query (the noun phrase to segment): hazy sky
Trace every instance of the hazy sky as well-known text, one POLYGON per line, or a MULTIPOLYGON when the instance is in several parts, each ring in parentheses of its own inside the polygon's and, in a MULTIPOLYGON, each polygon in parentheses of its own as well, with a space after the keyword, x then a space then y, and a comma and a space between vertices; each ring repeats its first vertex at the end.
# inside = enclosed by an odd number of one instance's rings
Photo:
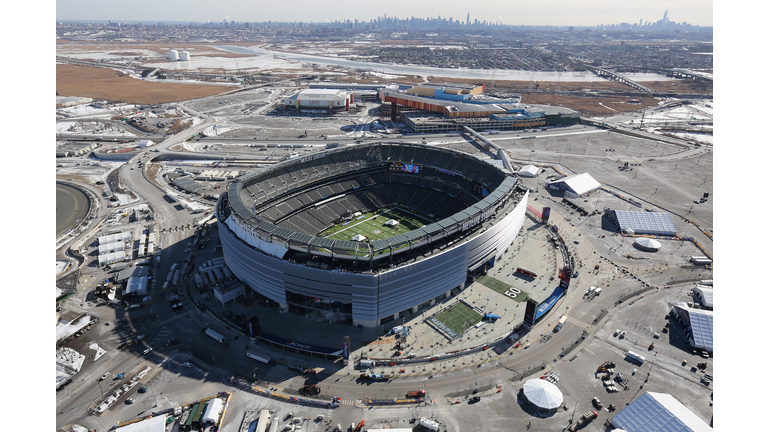
POLYGON ((83 0, 57 0, 56 5, 56 20, 166 21, 211 21, 220 22, 225 19, 236 22, 289 21, 311 22, 356 19, 366 21, 381 16, 404 18, 412 17, 423 18, 439 16, 464 21, 469 11, 471 21, 478 20, 496 21, 500 17, 505 24, 550 25, 584 25, 636 23, 640 20, 654 22, 662 18, 665 11, 669 11, 668 17, 672 21, 704 26, 713 26, 713 4, 711 0, 637 0, 630 2, 611 0, 548 0, 526 1, 482 0, 447 0, 435 1, 391 0, 380 2, 340 0, 283 0, 279 1, 249 0, 135 0, 125 1, 83 0))

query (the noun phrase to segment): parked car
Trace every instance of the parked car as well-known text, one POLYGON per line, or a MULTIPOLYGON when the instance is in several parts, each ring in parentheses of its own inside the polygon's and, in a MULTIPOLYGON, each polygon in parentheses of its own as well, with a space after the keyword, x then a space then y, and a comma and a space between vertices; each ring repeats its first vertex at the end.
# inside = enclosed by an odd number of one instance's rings
POLYGON ((105 380, 111 373, 112 372, 107 372, 105 373, 101 376, 100 381, 105 380))

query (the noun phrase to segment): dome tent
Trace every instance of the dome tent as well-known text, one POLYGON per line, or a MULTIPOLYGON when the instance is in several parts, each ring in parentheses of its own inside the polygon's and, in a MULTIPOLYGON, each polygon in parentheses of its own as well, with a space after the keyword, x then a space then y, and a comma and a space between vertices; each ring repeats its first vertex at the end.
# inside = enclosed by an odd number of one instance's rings
POLYGON ((560 390, 554 384, 542 379, 536 378, 527 381, 523 387, 523 393, 528 402, 537 407, 540 413, 554 413, 563 402, 563 396, 560 390))
POLYGON ((648 238, 643 237, 635 239, 636 248, 647 251, 658 251, 661 247, 661 243, 655 240, 648 238))

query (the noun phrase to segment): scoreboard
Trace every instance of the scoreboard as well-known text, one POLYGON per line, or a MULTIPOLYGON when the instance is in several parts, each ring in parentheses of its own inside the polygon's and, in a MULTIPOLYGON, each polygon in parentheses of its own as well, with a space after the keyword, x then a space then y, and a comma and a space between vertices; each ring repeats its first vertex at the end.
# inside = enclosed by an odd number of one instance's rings
POLYGON ((420 172, 420 166, 416 164, 410 163, 395 162, 390 164, 389 171, 402 172, 412 173, 417 174, 420 172))

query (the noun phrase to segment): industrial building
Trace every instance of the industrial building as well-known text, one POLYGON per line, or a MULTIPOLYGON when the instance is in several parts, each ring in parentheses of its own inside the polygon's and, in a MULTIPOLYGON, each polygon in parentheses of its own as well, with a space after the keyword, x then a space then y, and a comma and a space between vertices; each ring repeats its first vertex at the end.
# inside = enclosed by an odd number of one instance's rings
POLYGON ((697 285, 694 290, 692 295, 694 302, 694 304, 698 304, 702 309, 709 310, 713 310, 713 287, 709 286, 701 285, 697 285))
POLYGON ((566 177, 547 183, 547 187, 555 191, 562 191, 566 197, 575 198, 586 196, 600 189, 601 185, 592 177, 587 172, 575 175, 566 177))
POLYGON ((627 432, 712 432, 713 428, 701 419, 675 398, 669 394, 646 392, 614 416, 611 421, 612 426, 627 432))
POLYGON ((351 91, 347 90, 325 89, 304 89, 285 99, 284 104, 286 108, 301 110, 304 109, 321 109, 330 111, 341 110, 349 110, 350 106, 354 104, 354 97, 351 91))
POLYGON ((445 83, 420 83, 405 91, 407 94, 425 97, 450 100, 466 100, 473 96, 481 95, 485 89, 485 84, 467 84, 445 83))
POLYGON ((314 83, 309 85, 309 89, 324 89, 329 90, 333 89, 350 91, 353 96, 353 100, 361 102, 379 102, 379 92, 386 89, 394 91, 397 90, 397 86, 389 84, 368 84, 346 83, 314 83))

